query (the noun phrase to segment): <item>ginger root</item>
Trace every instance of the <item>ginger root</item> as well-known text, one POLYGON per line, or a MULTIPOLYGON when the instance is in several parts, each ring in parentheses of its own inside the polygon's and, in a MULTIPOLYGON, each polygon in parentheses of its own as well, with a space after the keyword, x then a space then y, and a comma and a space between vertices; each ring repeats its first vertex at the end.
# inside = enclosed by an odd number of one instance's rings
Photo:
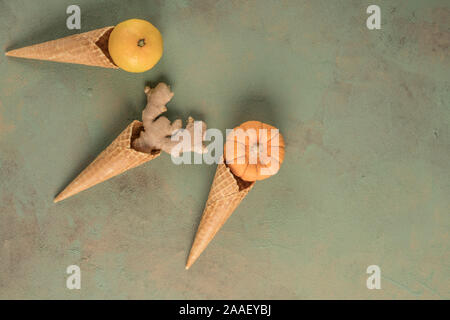
POLYGON ((147 104, 142 114, 142 118, 144 129, 140 134, 141 135, 132 142, 132 147, 136 150, 142 152, 149 153, 155 150, 161 150, 165 152, 176 156, 180 155, 178 151, 173 151, 174 147, 182 142, 176 141, 172 141, 172 136, 177 136, 185 129, 189 132, 191 139, 190 143, 181 151, 186 152, 206 153, 207 149, 203 143, 206 132, 206 124, 200 120, 201 126, 201 139, 194 139, 194 119, 189 116, 186 128, 182 130, 182 120, 178 119, 171 123, 168 118, 160 115, 168 110, 166 105, 172 98, 174 94, 166 83, 160 83, 154 88, 146 87, 145 92, 147 96, 147 104))

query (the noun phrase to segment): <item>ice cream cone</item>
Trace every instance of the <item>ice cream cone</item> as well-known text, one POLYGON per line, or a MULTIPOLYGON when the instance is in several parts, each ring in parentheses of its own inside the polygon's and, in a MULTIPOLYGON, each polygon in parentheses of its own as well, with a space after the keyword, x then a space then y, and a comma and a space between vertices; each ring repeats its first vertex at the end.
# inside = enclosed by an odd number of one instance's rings
POLYGON ((142 121, 133 121, 102 153, 63 190, 54 200, 55 203, 67 198, 124 172, 130 169, 138 166, 155 158, 160 155, 160 151, 156 151, 152 153, 145 153, 134 150, 131 145, 133 139, 138 137, 143 127, 142 121))
POLYGON ((213 238, 252 188, 255 183, 245 181, 234 175, 225 163, 220 163, 218 167, 213 181, 200 224, 197 231, 186 265, 186 269, 189 269, 196 260, 205 249, 213 238))
POLYGON ((44 60, 51 61, 86 65, 117 69, 118 68, 113 62, 108 51, 108 42, 110 34, 114 27, 110 26, 62 38, 10 51, 6 53, 7 56, 30 59, 44 60))

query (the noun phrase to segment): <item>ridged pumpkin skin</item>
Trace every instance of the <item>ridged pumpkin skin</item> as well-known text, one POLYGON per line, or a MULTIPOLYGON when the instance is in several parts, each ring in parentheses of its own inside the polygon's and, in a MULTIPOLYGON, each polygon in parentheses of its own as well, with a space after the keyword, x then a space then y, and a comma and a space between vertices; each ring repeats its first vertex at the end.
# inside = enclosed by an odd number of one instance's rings
POLYGON ((283 136, 278 131, 275 127, 258 121, 248 121, 235 128, 227 137, 224 149, 224 158, 226 162, 233 174, 246 181, 251 181, 264 180, 277 173, 284 159, 285 149, 285 144, 283 136))

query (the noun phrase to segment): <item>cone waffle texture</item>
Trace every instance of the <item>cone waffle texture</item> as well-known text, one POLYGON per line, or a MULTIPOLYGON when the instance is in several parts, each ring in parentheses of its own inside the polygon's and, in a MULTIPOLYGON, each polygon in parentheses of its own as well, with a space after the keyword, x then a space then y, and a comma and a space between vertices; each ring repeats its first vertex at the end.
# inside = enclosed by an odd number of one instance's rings
POLYGON ((252 188, 255 183, 245 181, 234 175, 226 164, 219 164, 214 178, 200 224, 197 231, 194 242, 191 249, 186 266, 186 270, 191 266, 205 249, 213 238, 252 188))
POLYGON ((5 54, 9 56, 22 58, 42 60, 85 65, 117 69, 118 67, 113 63, 108 51, 108 42, 110 34, 114 27, 110 27, 103 28, 50 41, 22 48, 10 51, 5 54))
POLYGON ((58 202, 89 188, 124 172, 130 169, 138 166, 155 158, 160 155, 160 150, 150 154, 137 151, 131 148, 132 139, 137 138, 144 125, 139 121, 134 121, 93 161, 93 162, 55 198, 54 202, 58 202))

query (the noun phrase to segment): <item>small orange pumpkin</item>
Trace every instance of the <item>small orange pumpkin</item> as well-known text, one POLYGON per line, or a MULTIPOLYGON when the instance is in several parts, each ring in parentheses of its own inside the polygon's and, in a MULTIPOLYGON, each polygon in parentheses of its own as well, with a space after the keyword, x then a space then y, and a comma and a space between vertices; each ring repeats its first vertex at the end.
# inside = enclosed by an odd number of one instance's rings
POLYGON ((285 148, 284 138, 275 127, 258 121, 248 121, 235 128, 228 134, 224 149, 224 156, 225 162, 233 173, 235 175, 246 181, 250 181, 263 180, 277 173, 284 159, 285 148))

